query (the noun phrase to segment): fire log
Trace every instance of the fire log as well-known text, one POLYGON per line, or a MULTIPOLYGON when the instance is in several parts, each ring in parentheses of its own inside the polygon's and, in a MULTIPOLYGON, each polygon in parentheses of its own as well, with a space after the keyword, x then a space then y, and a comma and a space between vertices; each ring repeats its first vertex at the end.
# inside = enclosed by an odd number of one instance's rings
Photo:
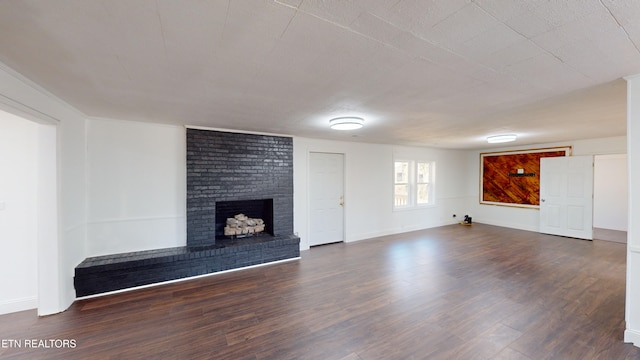
POLYGON ((224 229, 224 235, 234 237, 232 236, 257 234, 263 232, 265 229, 265 225, 263 219, 257 218, 250 218, 243 214, 238 214, 231 218, 227 218, 226 225, 224 229))

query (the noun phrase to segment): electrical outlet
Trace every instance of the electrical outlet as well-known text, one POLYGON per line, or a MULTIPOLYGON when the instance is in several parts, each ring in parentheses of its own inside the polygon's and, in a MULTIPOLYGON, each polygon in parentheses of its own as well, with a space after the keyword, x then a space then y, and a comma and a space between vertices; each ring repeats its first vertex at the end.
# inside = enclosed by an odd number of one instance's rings
POLYGON ((4 201, 0 201, 0 211, 5 210, 6 205, 4 201))

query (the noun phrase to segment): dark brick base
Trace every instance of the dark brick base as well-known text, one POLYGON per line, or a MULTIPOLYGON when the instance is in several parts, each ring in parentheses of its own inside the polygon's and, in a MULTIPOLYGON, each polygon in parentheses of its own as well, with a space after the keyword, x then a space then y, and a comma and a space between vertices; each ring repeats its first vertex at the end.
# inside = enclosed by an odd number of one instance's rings
POLYGON ((75 268, 75 274, 74 281, 77 297, 81 297, 172 280, 261 264, 288 259, 300 257, 299 244, 300 238, 293 235, 285 236, 278 236, 262 235, 248 238, 219 240, 213 245, 204 247, 180 247, 87 258, 75 268))

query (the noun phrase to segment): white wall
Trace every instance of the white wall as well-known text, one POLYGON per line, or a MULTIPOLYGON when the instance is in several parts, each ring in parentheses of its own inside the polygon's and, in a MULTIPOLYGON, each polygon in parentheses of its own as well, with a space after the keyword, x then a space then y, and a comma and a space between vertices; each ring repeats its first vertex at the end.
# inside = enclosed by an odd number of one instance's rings
POLYGON ((86 192, 86 128, 85 117, 72 110, 65 109, 58 114, 60 120, 57 126, 58 164, 58 199, 59 228, 58 232, 60 235, 58 257, 60 299, 59 304, 54 310, 43 312, 40 307, 38 312, 42 315, 65 310, 76 298, 73 281, 75 267, 86 258, 86 205, 87 201, 86 192))
POLYGON ((29 309, 37 308, 37 188, 37 156, 38 125, 0 110, 0 275, 0 314, 29 309))
POLYGON ((561 143, 539 144, 523 147, 509 147, 479 151, 474 152, 469 159, 470 166, 474 168, 471 173, 469 188, 472 189, 475 200, 472 206, 472 210, 474 221, 500 226, 531 231, 539 231, 539 213, 538 209, 508 207, 504 206, 482 205, 479 203, 480 161, 480 152, 487 152, 532 149, 565 146, 572 146, 572 154, 577 156, 581 155, 626 154, 626 137, 614 137, 610 138, 569 141, 561 143))
POLYGON ((87 246, 87 256, 93 256, 180 246, 186 245, 186 135, 184 127, 146 123, 100 119, 88 119, 87 124, 88 203, 87 246))
POLYGON ((38 301, 38 314, 49 314, 59 312, 65 294, 60 292, 67 288, 63 285, 68 281, 62 277, 63 271, 61 264, 62 239, 59 233, 61 221, 58 210, 58 174, 57 127, 53 125, 39 125, 37 136, 37 213, 36 217, 37 221, 38 294, 51 294, 51 296, 39 296, 38 301), (54 298, 53 294, 58 294, 54 298))
MULTIPOLYGON (((186 245, 186 137, 184 127, 103 119, 88 119, 87 124, 88 193, 87 256, 92 256, 186 245)), ((390 234, 455 223, 466 213, 470 194, 466 193, 468 177, 467 152, 294 138, 294 229, 302 238, 301 249, 308 249, 308 210, 307 206, 308 166, 308 153, 312 151, 345 153, 345 241, 354 241, 390 234), (436 206, 418 210, 392 211, 392 166, 394 156, 436 161, 436 206), (454 212, 460 217, 454 219, 454 212)))
POLYGON ((38 191, 54 192, 40 195, 57 203, 56 206, 45 206, 40 210, 46 213, 37 221, 42 228, 38 238, 38 273, 45 276, 38 278, 38 315, 47 315, 65 310, 75 299, 73 280, 74 267, 84 259, 85 221, 85 143, 84 116, 76 110, 24 77, 0 63, 0 108, 9 112, 43 124, 38 130, 38 136, 42 139, 46 140, 46 144, 38 144, 38 153, 46 160, 53 160, 53 163, 48 163, 44 170, 54 172, 43 174, 49 179, 43 179, 38 191), (40 250, 41 245, 55 249, 55 254, 40 250))
POLYGON ((628 200, 627 181, 627 158, 626 154, 619 154, 615 155, 596 155, 594 161, 594 203, 593 224, 594 228, 608 229, 622 231, 627 231, 627 222, 628 213, 627 204, 628 200))
MULTIPOLYGON (((88 119, 87 124, 87 153, 88 175, 87 182, 88 214, 86 250, 88 256, 92 256, 186 245, 186 135, 183 127, 105 119, 88 119)), ((319 140, 294 137, 294 229, 301 237, 301 249, 308 249, 308 153, 312 151, 345 153, 345 240, 352 241, 459 222, 468 209, 467 203, 472 196, 466 192, 470 175, 467 164, 468 152, 319 140), (436 205, 427 209, 398 211, 392 210, 392 167, 394 156, 436 161, 436 205), (454 212, 460 217, 454 219, 454 212)))
POLYGON ((331 141, 303 138, 294 138, 294 230, 301 238, 301 250, 308 249, 309 230, 308 207, 308 153, 313 152, 345 153, 345 241, 350 242, 385 235, 433 227, 458 222, 467 209, 467 203, 470 195, 467 191, 467 185, 470 174, 467 166, 468 152, 449 150, 331 141), (393 156, 427 161, 436 160, 436 205, 425 209, 393 211, 393 156), (455 219, 451 216, 455 213, 459 216, 455 219))
MULTIPOLYGON (((47 193, 47 206, 42 207, 44 221, 38 240, 38 264, 31 269, 38 269, 38 315, 47 315, 65 310, 75 299, 73 280, 75 267, 88 256, 95 255, 185 245, 185 137, 183 128, 152 124, 130 123, 117 121, 107 124, 98 118, 90 121, 92 128, 88 129, 86 116, 0 62, 0 108, 39 123, 37 133, 43 143, 32 149, 46 159, 48 179, 42 179, 40 191, 49 191, 54 187, 53 194, 47 193), (88 147, 93 151, 89 159, 88 147), (119 160, 109 160, 112 155, 119 160), (89 185, 89 175, 93 182, 89 185)), ((3 282, 8 281, 13 273, 1 271, 0 278, 3 282)), ((6 297, 0 293, 0 302, 6 297)))
POLYGON ((640 347, 640 227, 634 219, 640 216, 640 191, 636 185, 640 183, 640 74, 633 77, 627 78, 627 125, 628 147, 629 220, 628 224, 627 249, 626 310, 625 314, 626 326, 624 340, 640 347))

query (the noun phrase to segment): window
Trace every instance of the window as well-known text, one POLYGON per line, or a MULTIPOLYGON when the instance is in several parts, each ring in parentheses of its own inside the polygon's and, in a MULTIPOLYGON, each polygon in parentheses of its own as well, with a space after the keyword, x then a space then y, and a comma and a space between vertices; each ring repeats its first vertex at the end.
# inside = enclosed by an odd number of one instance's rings
POLYGON ((403 160, 394 162, 394 209, 410 208, 429 205, 433 204, 434 200, 433 196, 435 163, 431 162, 409 161, 403 160))
POLYGON ((430 177, 430 163, 417 163, 417 171, 416 186, 417 190, 416 203, 419 205, 429 204, 430 202, 429 189, 431 184, 430 177))
POLYGON ((409 162, 403 161, 395 162, 395 176, 394 199, 394 207, 403 207, 409 205, 409 162))

